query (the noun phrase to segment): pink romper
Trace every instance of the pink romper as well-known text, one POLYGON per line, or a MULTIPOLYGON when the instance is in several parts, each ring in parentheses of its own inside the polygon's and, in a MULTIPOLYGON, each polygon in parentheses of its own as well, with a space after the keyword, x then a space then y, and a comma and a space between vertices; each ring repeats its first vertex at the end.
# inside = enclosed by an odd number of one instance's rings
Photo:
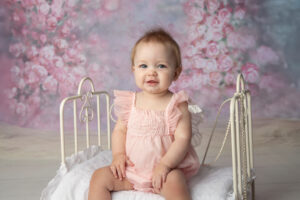
MULTIPOLYGON (((179 104, 183 102, 188 101, 188 97, 186 93, 182 91, 173 94, 168 105, 164 111, 146 110, 135 108, 135 99, 136 93, 128 91, 120 91, 114 90, 115 99, 114 102, 116 115, 127 125, 126 146, 126 153, 129 158, 134 164, 134 166, 126 166, 126 177, 134 186, 135 190, 147 192, 153 192, 152 181, 152 173, 155 167, 160 161, 174 140, 174 133, 178 122, 182 114, 178 107, 179 104)), ((191 146, 185 158, 177 168, 181 169, 186 176, 188 178, 196 174, 200 166, 198 158, 192 146, 191 146)))

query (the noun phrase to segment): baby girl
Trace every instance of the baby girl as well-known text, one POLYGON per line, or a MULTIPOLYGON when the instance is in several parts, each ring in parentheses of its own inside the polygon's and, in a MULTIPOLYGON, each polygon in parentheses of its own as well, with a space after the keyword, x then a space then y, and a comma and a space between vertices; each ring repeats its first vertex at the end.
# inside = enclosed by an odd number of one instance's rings
POLYGON ((182 70, 180 49, 177 43, 168 33, 161 29, 157 29, 148 32, 138 40, 133 48, 131 56, 132 65, 132 69, 137 87, 140 88, 140 92, 120 91, 114 91, 115 98, 114 102, 115 110, 118 120, 115 126, 112 136, 112 148, 113 160, 111 165, 95 171, 91 179, 88 200, 104 200, 111 199, 111 191, 130 190, 158 193, 168 200, 187 200, 191 198, 187 184, 187 180, 192 176, 196 174, 200 166, 198 158, 191 144, 191 118, 188 108, 188 96, 183 90, 177 93, 173 93, 168 89, 173 81, 177 80, 182 70))

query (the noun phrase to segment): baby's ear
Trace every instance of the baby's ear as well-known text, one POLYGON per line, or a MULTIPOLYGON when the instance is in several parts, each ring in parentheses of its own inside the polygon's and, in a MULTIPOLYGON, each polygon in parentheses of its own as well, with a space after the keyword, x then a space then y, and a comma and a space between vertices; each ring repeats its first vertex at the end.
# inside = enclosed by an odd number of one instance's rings
POLYGON ((131 67, 132 72, 134 72, 135 69, 133 65, 131 67))
POLYGON ((176 81, 181 73, 182 71, 182 67, 177 67, 177 68, 174 75, 174 81, 176 81))

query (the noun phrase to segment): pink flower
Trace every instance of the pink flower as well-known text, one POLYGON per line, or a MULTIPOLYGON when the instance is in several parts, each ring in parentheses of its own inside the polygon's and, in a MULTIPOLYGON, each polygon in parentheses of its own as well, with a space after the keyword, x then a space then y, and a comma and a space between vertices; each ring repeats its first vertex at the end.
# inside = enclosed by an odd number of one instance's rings
POLYGON ((33 93, 30 97, 29 97, 27 101, 28 105, 31 105, 31 107, 39 108, 40 107, 41 99, 39 96, 38 92, 33 93))
POLYGON ((18 88, 14 87, 8 90, 7 91, 6 93, 8 98, 11 99, 13 99, 17 94, 17 89, 18 88))
POLYGON ((217 70, 217 63, 216 59, 207 59, 205 65, 205 67, 203 69, 205 73, 207 73, 212 72, 217 70))
POLYGON ((227 72, 224 78, 224 81, 226 85, 228 85, 235 84, 236 78, 236 74, 232 72, 227 72))
POLYGON ((43 78, 47 76, 48 74, 48 72, 45 67, 42 66, 38 64, 34 64, 33 66, 32 64, 32 71, 36 73, 39 77, 43 78))
POLYGON ((49 4, 45 1, 45 2, 39 5, 38 6, 38 12, 43 15, 47 15, 49 12, 50 8, 49 4))
POLYGON ((64 67, 64 62, 62 58, 58 56, 55 56, 53 60, 53 62, 55 66, 55 67, 60 68, 64 67))
POLYGON ((32 71, 28 71, 25 75, 25 79, 24 79, 27 84, 32 84, 30 85, 38 83, 40 79, 39 78, 37 74, 32 71))
POLYGON ((77 1, 78 0, 66 0, 66 5, 67 7, 72 8, 76 5, 77 1))
POLYGON ((199 50, 197 54, 202 54, 202 49, 204 50, 207 46, 209 41, 211 40, 206 40, 206 38, 197 38, 197 39, 191 42, 191 44, 198 48, 199 50))
POLYGON ((260 46, 256 51, 256 52, 251 54, 251 56, 252 60, 257 62, 260 66, 264 66, 268 64, 274 64, 274 65, 279 63, 279 57, 270 47, 264 46, 260 46))
POLYGON ((206 1, 206 6, 208 10, 209 13, 212 14, 219 8, 220 4, 218 0, 208 0, 210 1, 206 1))
POLYGON ((54 77, 50 75, 50 76, 47 77, 44 81, 42 86, 44 90, 52 93, 55 93, 57 89, 57 84, 58 84, 57 80, 53 78, 54 77))
POLYGON ((65 78, 64 80, 59 83, 59 93, 61 97, 62 98, 66 97, 70 92, 71 91, 74 89, 75 89, 76 83, 77 85, 75 77, 71 74, 68 74, 65 78))
POLYGON ((21 72, 21 71, 20 67, 19 67, 15 65, 15 66, 12 67, 11 70, 10 69, 13 79, 15 80, 20 76, 21 72))
POLYGON ((259 77, 259 69, 255 64, 251 63, 246 63, 243 67, 242 65, 241 71, 243 75, 244 76, 246 81, 252 83, 256 83, 258 81, 259 77))
POLYGON ((188 14, 189 16, 189 22, 193 24, 198 24, 202 22, 205 18, 205 13, 201 10, 203 9, 199 9, 198 7, 192 7, 188 14))
POLYGON ((222 77, 221 73, 217 72, 210 72, 209 75, 209 84, 217 88, 219 87, 220 83, 221 82, 223 77, 222 77))
POLYGON ((246 12, 245 8, 240 6, 236 8, 234 14, 234 18, 238 20, 243 20, 245 16, 246 12))
POLYGON ((180 89, 181 87, 182 89, 191 87, 191 77, 188 75, 186 75, 182 74, 179 78, 177 82, 176 81, 176 85, 179 85, 180 89))
POLYGON ((198 50, 195 46, 191 45, 189 45, 186 47, 185 48, 183 52, 185 53, 185 56, 189 57, 193 57, 197 52, 198 50))
POLYGON ((224 41, 219 41, 218 43, 218 47, 221 55, 222 54, 228 54, 229 52, 229 48, 228 50, 226 43, 224 41))
POLYGON ((54 46, 52 45, 48 45, 40 49, 40 53, 39 51, 40 56, 48 60, 50 60, 54 57, 55 53, 54 46))
POLYGON ((194 40, 198 38, 203 36, 207 29, 207 26, 203 24, 204 25, 198 25, 194 24, 192 25, 191 25, 187 28, 189 28, 188 34, 189 40, 193 41, 194 40))
POLYGON ((231 15, 231 11, 232 13, 231 9, 227 8, 223 8, 219 10, 218 14, 218 18, 220 22, 224 24, 224 23, 228 23, 230 21, 231 15))
POLYGON ((54 40, 54 42, 55 46, 61 50, 65 50, 68 46, 68 44, 66 40, 64 39, 58 38, 54 40))
POLYGON ((45 34, 41 34, 40 37, 40 41, 43 43, 41 44, 45 44, 47 40, 47 36, 45 34))
POLYGON ((220 21, 217 16, 212 17, 208 18, 208 20, 207 20, 209 28, 212 28, 213 30, 213 32, 218 31, 220 31, 221 30, 223 25, 220 21))
POLYGON ((204 59, 202 56, 196 55, 195 56, 194 55, 192 59, 193 61, 194 67, 198 69, 205 68, 207 64, 206 65, 207 60, 206 62, 207 59, 204 59))
POLYGON ((27 49, 26 54, 29 59, 32 59, 38 56, 39 54, 37 49, 36 46, 33 45, 31 46, 27 49))
POLYGON ((225 70, 225 72, 229 70, 233 67, 233 61, 229 55, 221 55, 218 59, 218 69, 224 72, 225 70))
POLYGON ((23 1, 19 0, 15 0, 15 2, 20 2, 24 8, 26 7, 30 8, 36 4, 37 3, 36 0, 21 0, 23 1))
POLYGON ((26 16, 24 11, 20 9, 15 9, 15 10, 12 15, 12 17, 13 21, 17 24, 21 24, 26 22, 26 16))
POLYGON ((9 46, 9 52, 11 53, 16 57, 18 57, 25 52, 26 48, 25 47, 22 43, 16 43, 9 46))
POLYGON ((61 29, 60 30, 61 35, 64 37, 68 36, 70 33, 70 27, 67 25, 63 25, 61 29))
POLYGON ((33 27, 35 27, 39 29, 45 29, 46 27, 46 16, 40 13, 31 13, 31 23, 33 27))
POLYGON ((55 30, 57 25, 58 21, 57 23, 57 18, 53 16, 50 16, 47 20, 46 22, 49 30, 54 31, 54 28, 55 30))
POLYGON ((234 31, 234 29, 232 25, 228 24, 227 24, 223 26, 223 32, 226 34, 224 35, 228 35, 234 31))
POLYGON ((77 57, 77 59, 78 63, 83 64, 85 64, 87 60, 86 56, 83 54, 79 54, 77 57))
POLYGON ((64 0, 56 0, 52 2, 51 8, 51 12, 52 16, 60 20, 63 17, 64 13, 62 9, 62 5, 64 4, 64 0))
POLYGON ((54 68, 52 71, 52 76, 59 82, 63 82, 61 83, 65 82, 63 81, 67 79, 69 72, 67 69, 68 68, 54 68))
POLYGON ((212 33, 212 38, 210 38, 214 41, 220 41, 223 37, 223 33, 219 31, 216 31, 212 33))
POLYGON ((120 7, 120 0, 104 0, 104 9, 108 11, 115 11, 119 9, 120 7))
POLYGON ((18 103, 17 104, 15 110, 16 114, 23 117, 26 115, 27 111, 27 107, 24 103, 20 102, 18 103))
POLYGON ((72 73, 74 76, 75 80, 79 80, 79 82, 82 78, 82 77, 86 76, 86 71, 84 67, 80 66, 77 66, 72 68, 72 73))
POLYGON ((218 46, 216 42, 210 42, 207 47, 206 50, 206 56, 210 58, 216 57, 219 53, 219 51, 218 46))
POLYGON ((23 78, 21 78, 17 80, 17 87, 22 90, 25 88, 26 84, 23 78))
POLYGON ((69 48, 66 52, 67 55, 71 58, 75 58, 78 53, 78 51, 77 50, 73 48, 69 48))
POLYGON ((31 36, 33 39, 38 41, 39 40, 39 36, 40 36, 38 32, 34 31, 31 31, 31 36))
POLYGON ((196 72, 194 73, 193 74, 193 75, 191 79, 192 84, 192 88, 197 89, 199 89, 203 87, 203 86, 208 84, 209 82, 209 75, 205 73, 202 73, 196 72))

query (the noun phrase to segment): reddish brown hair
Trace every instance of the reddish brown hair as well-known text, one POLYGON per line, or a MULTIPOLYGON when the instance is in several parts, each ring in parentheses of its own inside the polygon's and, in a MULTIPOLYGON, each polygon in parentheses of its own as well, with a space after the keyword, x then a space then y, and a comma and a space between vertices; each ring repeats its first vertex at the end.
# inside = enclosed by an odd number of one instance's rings
POLYGON ((160 43, 167 46, 171 49, 173 56, 174 54, 175 60, 175 68, 180 68, 180 72, 182 67, 181 58, 181 54, 179 45, 177 43, 172 37, 169 33, 164 30, 160 28, 156 29, 154 29, 147 32, 136 42, 132 50, 131 55, 131 62, 133 67, 134 65, 134 59, 136 52, 137 45, 143 42, 155 42, 160 43))

